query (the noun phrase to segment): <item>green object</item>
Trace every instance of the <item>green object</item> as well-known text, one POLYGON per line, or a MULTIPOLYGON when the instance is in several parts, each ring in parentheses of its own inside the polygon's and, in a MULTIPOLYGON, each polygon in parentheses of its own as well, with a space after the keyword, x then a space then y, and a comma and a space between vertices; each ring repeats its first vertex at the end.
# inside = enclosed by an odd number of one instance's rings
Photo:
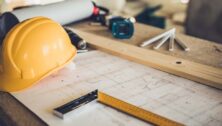
POLYGON ((120 39, 128 39, 132 37, 134 33, 134 26, 133 22, 132 22, 128 19, 127 19, 120 17, 116 17, 112 19, 110 19, 110 24, 109 28, 112 32, 113 37, 120 39))
POLYGON ((112 26, 112 33, 115 38, 124 39, 128 39, 132 37, 134 32, 134 28, 133 23, 125 21, 116 21, 118 22, 114 22, 112 26))

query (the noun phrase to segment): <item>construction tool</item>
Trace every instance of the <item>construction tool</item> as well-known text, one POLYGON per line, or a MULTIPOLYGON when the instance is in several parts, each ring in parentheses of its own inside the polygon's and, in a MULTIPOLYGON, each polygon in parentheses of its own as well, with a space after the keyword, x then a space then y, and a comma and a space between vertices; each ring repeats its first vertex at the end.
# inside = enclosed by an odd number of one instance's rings
POLYGON ((146 41, 141 44, 140 43, 140 47, 144 47, 150 44, 155 42, 160 39, 169 35, 170 35, 170 34, 175 32, 175 28, 174 28, 170 30, 165 32, 150 39, 146 41))
POLYGON ((84 51, 87 47, 87 44, 85 40, 75 33, 73 29, 70 27, 64 27, 65 30, 69 36, 70 39, 73 45, 75 45, 75 46, 78 50, 82 50, 80 51, 81 53, 83 49, 84 51))
POLYGON ((92 101, 97 99, 98 95, 97 96, 98 91, 96 90, 94 91, 93 91, 85 95, 70 102, 66 104, 54 109, 53 112, 55 115, 62 119, 64 119, 69 116, 72 112, 75 112, 72 110, 76 110, 75 109, 80 107, 81 106, 86 104, 92 101))
POLYGON ((169 38, 170 40, 169 47, 169 51, 174 51, 174 46, 175 40, 179 46, 182 47, 183 50, 186 51, 190 51, 190 48, 182 41, 178 38, 177 38, 175 34, 176 34, 176 30, 177 29, 173 28, 172 29, 165 32, 150 39, 144 42, 139 45, 140 47, 144 47, 149 45, 161 39, 161 40, 157 45, 152 48, 158 50, 164 43, 168 41, 169 38))
POLYGON ((169 50, 170 51, 174 51, 174 46, 175 40, 174 42, 175 36, 175 34, 174 34, 170 37, 169 50))
POLYGON ((119 39, 129 39, 133 36, 134 32, 134 24, 136 21, 134 17, 126 18, 120 16, 116 16, 110 15, 109 10, 106 8, 98 6, 94 3, 95 8, 96 12, 95 14, 95 11, 93 17, 92 15, 93 23, 92 21, 91 25, 98 25, 107 26, 112 33, 113 37, 119 39))
POLYGON ((109 26, 108 26, 112 33, 112 34, 115 38, 122 39, 128 39, 132 37, 134 33, 134 28, 135 18, 131 17, 132 18, 115 17, 113 17, 107 21, 109 26))
POLYGON ((190 48, 183 42, 178 38, 175 38, 176 42, 179 43, 180 46, 186 51, 190 51, 190 48))
POLYGON ((121 100, 108 95, 104 93, 97 90, 96 90, 92 92, 66 104, 60 107, 54 109, 54 114, 63 119, 64 119, 67 114, 71 114, 69 113, 74 111, 73 110, 78 108, 88 103, 97 99, 99 102, 112 107, 130 115, 147 122, 150 123, 157 125, 164 126, 182 126, 184 125, 175 121, 171 120, 147 110, 140 108, 128 103, 121 100))
POLYGON ((154 49, 156 49, 156 50, 160 48, 170 37, 170 35, 168 35, 162 39, 155 47, 154 45, 154 49))

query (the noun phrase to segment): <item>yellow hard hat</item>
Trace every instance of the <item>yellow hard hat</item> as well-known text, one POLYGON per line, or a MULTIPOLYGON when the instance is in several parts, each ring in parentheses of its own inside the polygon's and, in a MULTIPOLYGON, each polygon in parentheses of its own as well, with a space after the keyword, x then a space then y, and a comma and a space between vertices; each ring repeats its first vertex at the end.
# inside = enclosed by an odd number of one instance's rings
POLYGON ((58 70, 73 60, 77 52, 75 47, 71 43, 69 37, 61 25, 47 18, 41 17, 37 17, 25 21, 17 25, 9 32, 4 40, 0 58, 0 90, 2 91, 13 92, 21 90, 30 86, 52 73, 58 70))

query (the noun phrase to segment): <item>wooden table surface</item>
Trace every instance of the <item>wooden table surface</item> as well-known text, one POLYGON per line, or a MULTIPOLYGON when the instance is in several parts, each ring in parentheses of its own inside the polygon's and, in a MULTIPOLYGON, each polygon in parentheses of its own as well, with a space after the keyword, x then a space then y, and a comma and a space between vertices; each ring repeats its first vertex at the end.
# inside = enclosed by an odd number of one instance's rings
MULTIPOLYGON (((189 60, 200 63, 212 66, 219 68, 222 68, 222 45, 216 44, 216 43, 203 40, 200 39, 178 34, 179 37, 184 40, 191 49, 191 51, 187 53, 188 52, 181 51, 180 47, 177 46, 175 51, 171 52, 167 51, 167 46, 166 44, 158 50, 158 52, 189 60)), ((46 125, 45 123, 29 110, 12 96, 8 93, 0 92, 0 125, 8 126, 10 125, 27 126, 31 125, 33 126, 38 125, 42 125, 42 126, 46 125)), ((132 44, 136 44, 136 45, 162 32, 163 32, 163 30, 149 26, 140 24, 136 24, 135 35, 130 39, 126 40, 122 40, 122 42, 132 44)), ((111 34, 105 27, 99 26, 91 26, 87 24, 89 23, 83 23, 79 24, 75 24, 73 27, 77 29, 89 32, 95 34, 95 38, 98 34, 98 36, 105 36, 111 39, 114 39, 111 34)), ((148 49, 152 49, 152 45, 151 45, 146 48, 148 49)))

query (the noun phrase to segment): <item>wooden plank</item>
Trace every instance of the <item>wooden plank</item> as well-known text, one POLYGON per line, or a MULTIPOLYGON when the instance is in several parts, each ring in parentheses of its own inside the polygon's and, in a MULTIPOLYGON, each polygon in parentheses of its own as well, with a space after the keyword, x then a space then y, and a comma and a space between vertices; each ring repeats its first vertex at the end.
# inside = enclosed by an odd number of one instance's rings
POLYGON ((157 69, 163 71, 179 76, 195 81, 214 87, 221 89, 222 89, 222 69, 209 66, 178 58, 171 56, 166 55, 153 51, 127 44, 118 42, 116 40, 112 40, 105 37, 100 36, 96 36, 93 34, 78 30, 75 31, 81 36, 93 47, 114 55, 116 55, 126 59, 152 67, 157 69))
MULTIPOLYGON (((168 44, 164 44, 159 50, 154 50, 156 51, 163 54, 171 55, 171 56, 180 58, 199 63, 215 67, 222 68, 222 44, 218 44, 214 42, 209 41, 182 34, 176 33, 176 37, 180 38, 190 49, 189 53, 184 52, 178 44, 175 44, 174 52, 168 51, 168 44)), ((120 42, 133 45, 138 45, 147 40, 155 36, 164 32, 164 31, 165 30, 154 27, 138 23, 135 23, 135 31, 134 36, 130 39, 117 40, 120 42)), ((102 26, 93 26, 88 24, 90 23, 86 22, 84 23, 76 24, 72 26, 73 28, 90 33, 91 33, 97 36, 101 36, 106 37, 113 40, 116 40, 112 35, 110 31, 106 27, 102 26)), ((153 50, 153 46, 157 43, 154 43, 144 48, 148 49, 153 50)))

